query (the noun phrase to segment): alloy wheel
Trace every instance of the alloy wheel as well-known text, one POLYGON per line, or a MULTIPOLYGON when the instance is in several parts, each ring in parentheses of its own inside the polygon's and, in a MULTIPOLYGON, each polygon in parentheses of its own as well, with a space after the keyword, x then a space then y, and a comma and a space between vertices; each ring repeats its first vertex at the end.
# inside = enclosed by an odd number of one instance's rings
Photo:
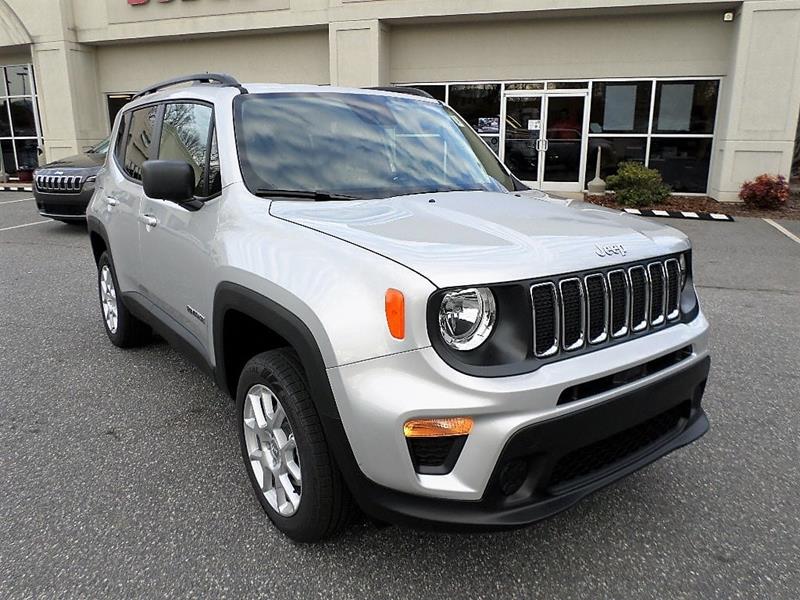
POLYGON ((118 307, 115 287, 112 274, 108 265, 103 265, 100 274, 100 292, 102 308, 106 325, 112 334, 116 333, 118 325, 118 307))
POLYGON ((277 396, 264 384, 256 384, 248 390, 244 403, 243 416, 245 444, 252 469, 260 489, 270 506, 279 514, 285 517, 294 515, 300 504, 302 491, 300 459, 294 435, 285 411, 277 396))

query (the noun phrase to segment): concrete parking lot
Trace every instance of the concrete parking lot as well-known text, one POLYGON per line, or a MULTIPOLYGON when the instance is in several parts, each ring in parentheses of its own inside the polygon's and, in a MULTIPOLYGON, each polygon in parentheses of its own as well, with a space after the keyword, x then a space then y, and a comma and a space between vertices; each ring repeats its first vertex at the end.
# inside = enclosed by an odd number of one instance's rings
MULTIPOLYGON (((318 546, 297 546, 278 534, 260 509, 241 466, 232 403, 203 375, 163 342, 135 351, 116 350, 104 335, 95 291, 95 271, 85 229, 41 220, 27 194, 0 193, 0 594, 3 598, 174 596, 188 597, 493 598, 798 598, 800 589, 800 245, 760 219, 741 219, 734 223, 669 221, 694 239, 696 279, 704 309, 713 327, 713 365, 705 402, 713 427, 706 437, 588 499, 563 514, 529 528, 503 533, 456 535, 358 523, 343 538, 318 546)), ((782 224, 800 236, 799 221, 782 224)))

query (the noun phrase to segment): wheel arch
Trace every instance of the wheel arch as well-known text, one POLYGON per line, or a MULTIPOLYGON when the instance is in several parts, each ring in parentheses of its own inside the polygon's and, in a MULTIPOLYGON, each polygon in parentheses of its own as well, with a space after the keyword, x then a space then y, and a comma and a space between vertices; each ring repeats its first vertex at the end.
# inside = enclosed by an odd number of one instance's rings
POLYGON ((216 380, 221 389, 233 397, 236 392, 236 385, 241 366, 236 358, 227 351, 236 340, 226 339, 226 335, 236 335, 226 328, 232 315, 243 316, 264 328, 256 334, 269 336, 264 342, 264 350, 288 345, 297 353, 307 378, 314 403, 321 416, 340 419, 328 378, 322 352, 311 330, 299 317, 276 302, 246 287, 230 282, 222 282, 217 286, 214 297, 213 322, 213 341, 216 380))
POLYGON ((108 242, 108 238, 104 225, 95 217, 89 216, 87 219, 87 227, 89 234, 92 252, 95 260, 95 264, 99 263, 100 257, 104 251, 110 252, 110 246, 108 242))

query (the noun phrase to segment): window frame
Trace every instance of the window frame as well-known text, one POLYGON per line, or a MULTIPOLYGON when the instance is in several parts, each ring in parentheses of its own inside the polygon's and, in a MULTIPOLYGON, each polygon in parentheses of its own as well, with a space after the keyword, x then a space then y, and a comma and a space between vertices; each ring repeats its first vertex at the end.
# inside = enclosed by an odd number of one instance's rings
MULTIPOLYGON (((146 160, 159 160, 164 117, 167 104, 195 104, 209 107, 212 113, 206 147, 207 149, 205 167, 204 191, 208 192, 209 186, 208 173, 211 155, 210 148, 217 123, 215 105, 211 102, 195 99, 171 99, 151 102, 135 106, 120 112, 118 118, 125 121, 124 126, 123 142, 124 146, 122 154, 118 156, 117 147, 120 138, 116 136, 112 154, 115 165, 125 179, 141 187, 143 186, 143 182, 132 177, 128 174, 124 166, 132 119, 127 117, 138 111, 157 106, 156 123, 153 129, 152 139, 146 160)), ((194 196, 192 200, 206 202, 219 196, 222 192, 222 185, 219 191, 211 195, 201 196, 194 196)), ((217 134, 217 144, 219 144, 219 138, 217 134)), ((221 170, 221 155, 220 157, 220 174, 221 170)))
MULTIPOLYGON (((143 182, 130 176, 124 166, 129 141, 130 129, 134 119, 130 118, 125 120, 125 129, 123 137, 124 148, 121 156, 116 153, 116 144, 119 143, 119 137, 116 138, 113 155, 115 165, 125 179, 130 182, 142 187, 143 182)), ((133 113, 153 107, 157 107, 156 118, 156 123, 153 130, 153 139, 160 139, 161 121, 163 118, 163 103, 156 101, 135 106, 119 113, 119 119, 123 119, 130 114, 132 118, 133 113)), ((152 160, 153 143, 151 142, 146 160, 152 160)))
MULTIPOLYGON (((217 121, 215 107, 212 102, 196 99, 170 99, 161 101, 161 108, 159 112, 158 126, 154 134, 156 153, 155 159, 151 156, 149 160, 160 160, 161 141, 163 126, 167 105, 180 104, 190 104, 204 106, 211 109, 211 118, 209 124, 209 131, 206 140, 206 152, 204 168, 203 189, 206 194, 202 196, 194 195, 192 199, 204 203, 221 195, 223 185, 220 190, 212 194, 208 194, 210 185, 209 174, 209 170, 211 158, 211 143, 213 140, 217 121)), ((217 135, 217 143, 219 146, 219 136, 217 135)), ((220 157, 220 175, 221 171, 221 155, 220 157)))

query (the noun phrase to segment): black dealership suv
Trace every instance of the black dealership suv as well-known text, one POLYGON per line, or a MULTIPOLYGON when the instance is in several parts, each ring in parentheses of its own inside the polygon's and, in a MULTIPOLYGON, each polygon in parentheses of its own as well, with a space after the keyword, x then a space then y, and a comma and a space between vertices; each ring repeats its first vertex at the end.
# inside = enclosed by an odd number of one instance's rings
POLYGON ((64 222, 79 223, 85 222, 86 208, 92 197, 96 175, 104 163, 109 143, 107 139, 83 153, 46 164, 35 171, 33 192, 40 215, 64 222))

